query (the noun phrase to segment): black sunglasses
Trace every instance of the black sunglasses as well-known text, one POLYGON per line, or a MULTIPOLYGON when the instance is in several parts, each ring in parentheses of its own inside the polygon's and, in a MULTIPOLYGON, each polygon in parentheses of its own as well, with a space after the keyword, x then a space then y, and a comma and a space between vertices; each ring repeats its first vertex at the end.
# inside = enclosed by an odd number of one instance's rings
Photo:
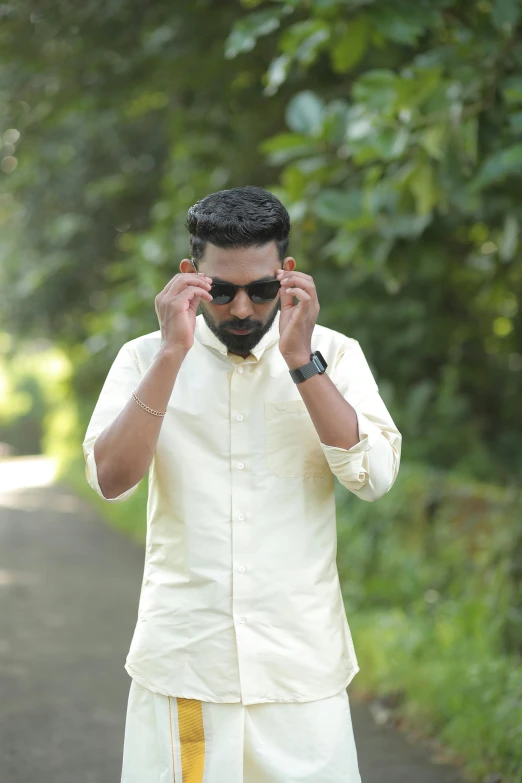
POLYGON ((213 283, 209 292, 213 298, 211 304, 229 304, 234 298, 238 289, 245 289, 252 302, 260 304, 267 303, 274 300, 278 293, 280 286, 280 280, 270 280, 268 281, 254 282, 243 286, 230 283, 213 283))
MULTIPOLYGON (((279 280, 275 279, 273 280, 254 282, 243 286, 230 283, 213 282, 209 292, 213 298, 211 304, 229 304, 234 298, 238 289, 245 289, 249 297, 254 303, 263 304, 272 301, 276 298, 281 284, 279 280)), ((191 260, 192 265, 196 268, 191 260)))

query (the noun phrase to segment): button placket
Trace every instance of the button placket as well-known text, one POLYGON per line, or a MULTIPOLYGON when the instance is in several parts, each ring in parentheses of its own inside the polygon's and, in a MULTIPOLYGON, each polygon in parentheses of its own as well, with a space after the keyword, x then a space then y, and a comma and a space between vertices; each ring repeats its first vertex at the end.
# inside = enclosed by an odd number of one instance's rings
POLYGON ((248 643, 247 639, 251 602, 250 554, 251 550, 250 529, 245 523, 251 500, 250 487, 248 426, 245 421, 245 414, 249 401, 253 379, 252 375, 245 371, 246 367, 239 365, 231 377, 230 412, 231 450, 232 508, 232 610, 235 628, 238 659, 242 687, 249 691, 252 687, 249 681, 245 681, 246 672, 250 671, 251 665, 248 659, 248 643))

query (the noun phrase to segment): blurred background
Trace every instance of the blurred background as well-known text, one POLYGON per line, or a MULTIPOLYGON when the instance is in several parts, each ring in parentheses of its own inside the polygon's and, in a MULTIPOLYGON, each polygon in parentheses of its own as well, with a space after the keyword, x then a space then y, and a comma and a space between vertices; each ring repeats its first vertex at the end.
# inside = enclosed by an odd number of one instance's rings
POLYGON ((184 223, 188 206, 212 191, 248 184, 262 185, 277 195, 289 211, 293 226, 290 249, 299 269, 314 275, 321 305, 320 323, 360 340, 386 403, 403 436, 402 468, 395 487, 376 505, 362 503, 338 488, 339 572, 361 670, 349 688, 381 698, 383 721, 390 712, 440 738, 473 775, 522 782, 522 403, 522 239, 522 3, 518 0, 356 0, 214 1, 58 0, 42 3, 19 0, 0 4, 0 438, 3 458, 42 454, 53 461, 58 476, 91 502, 111 525, 144 542, 147 480, 126 504, 104 504, 86 484, 81 441, 108 369, 123 342, 159 328, 153 301, 189 252, 184 223))

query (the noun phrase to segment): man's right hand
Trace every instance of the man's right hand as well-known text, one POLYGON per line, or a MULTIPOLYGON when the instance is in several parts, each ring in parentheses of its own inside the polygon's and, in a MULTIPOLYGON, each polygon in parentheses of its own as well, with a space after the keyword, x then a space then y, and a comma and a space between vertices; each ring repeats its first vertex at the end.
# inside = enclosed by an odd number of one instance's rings
POLYGON ((212 297, 209 292, 212 280, 201 273, 178 273, 169 281, 165 287, 155 298, 155 307, 161 331, 162 347, 171 348, 183 355, 187 353, 193 345, 197 310, 200 300, 212 301, 212 297))

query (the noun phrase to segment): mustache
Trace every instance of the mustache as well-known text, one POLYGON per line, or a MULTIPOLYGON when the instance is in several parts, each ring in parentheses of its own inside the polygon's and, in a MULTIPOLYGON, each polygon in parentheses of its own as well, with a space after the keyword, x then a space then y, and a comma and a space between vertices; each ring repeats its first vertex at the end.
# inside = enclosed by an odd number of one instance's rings
POLYGON ((230 329, 246 329, 251 330, 258 329, 263 325, 258 322, 254 322, 250 321, 242 322, 237 321, 233 322, 227 322, 220 325, 220 328, 229 330, 230 329))

